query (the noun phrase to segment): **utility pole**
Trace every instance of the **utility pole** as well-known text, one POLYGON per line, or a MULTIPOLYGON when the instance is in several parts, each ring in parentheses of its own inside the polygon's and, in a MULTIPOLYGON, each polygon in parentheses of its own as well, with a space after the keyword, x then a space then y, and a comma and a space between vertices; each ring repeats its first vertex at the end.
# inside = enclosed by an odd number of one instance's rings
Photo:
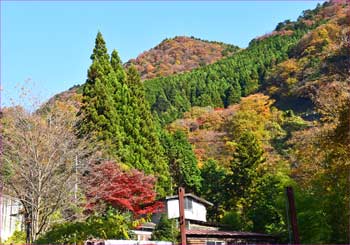
POLYGON ((186 245, 186 229, 185 218, 184 205, 184 201, 185 189, 181 187, 178 189, 179 207, 179 221, 181 237, 181 245, 186 245))
POLYGON ((299 236, 297 220, 295 204, 293 188, 291 187, 286 187, 286 192, 288 199, 289 212, 290 216, 291 223, 293 234, 293 240, 294 244, 300 244, 300 240, 299 236))

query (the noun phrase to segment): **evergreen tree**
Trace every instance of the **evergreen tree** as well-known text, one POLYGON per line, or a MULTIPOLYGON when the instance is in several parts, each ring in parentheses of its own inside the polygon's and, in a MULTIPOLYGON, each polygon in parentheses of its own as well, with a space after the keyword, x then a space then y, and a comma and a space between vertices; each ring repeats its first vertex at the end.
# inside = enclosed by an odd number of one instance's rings
POLYGON ((131 67, 126 74, 116 50, 113 51, 111 57, 108 55, 106 46, 101 33, 99 32, 96 38, 95 47, 91 56, 93 62, 88 71, 88 78, 83 90, 83 105, 79 114, 81 119, 78 124, 80 136, 89 136, 94 139, 96 144, 101 144, 104 152, 108 158, 114 158, 131 167, 143 171, 147 174, 153 174, 158 178, 157 191, 160 196, 164 196, 169 189, 169 171, 159 139, 156 128, 153 121, 149 106, 145 98, 145 92, 139 76, 135 68, 131 67))
POLYGON ((122 138, 122 130, 120 126, 120 119, 117 112, 114 97, 114 91, 119 85, 112 68, 107 51, 106 45, 101 33, 98 32, 95 43, 95 47, 91 56, 92 64, 88 71, 88 77, 83 90, 83 104, 79 113, 80 119, 78 123, 79 132, 80 136, 84 136, 88 135, 96 141, 96 143, 101 142, 106 146, 106 152, 113 152, 117 148, 121 146, 122 138))
POLYGON ((229 88, 225 91, 225 95, 223 100, 224 102, 224 106, 227 107, 232 104, 237 103, 240 101, 241 95, 241 88, 239 83, 237 82, 234 83, 228 87, 229 88))
POLYGON ((185 134, 180 131, 176 131, 173 135, 169 134, 164 135, 163 140, 164 147, 166 150, 166 154, 168 158, 170 170, 172 176, 173 182, 173 188, 184 187, 187 192, 193 192, 198 193, 201 187, 201 180, 202 180, 198 166, 196 157, 195 156, 191 145, 188 141, 185 134))
POLYGON ((258 177, 257 170, 258 165, 265 161, 263 154, 263 150, 255 137, 252 133, 248 132, 244 132, 239 139, 237 143, 237 147, 234 156, 233 160, 231 161, 230 168, 233 173, 227 177, 229 177, 228 181, 233 191, 234 199, 245 198, 247 189, 252 185, 254 179, 258 177))
POLYGON ((164 151, 160 143, 159 137, 157 133, 157 129, 153 120, 149 105, 145 97, 144 89, 138 73, 135 67, 131 66, 127 72, 127 78, 124 84, 122 85, 128 87, 128 93, 127 98, 124 98, 123 103, 118 107, 121 111, 123 120, 122 124, 126 135, 123 146, 123 150, 120 155, 122 161, 140 170, 142 170, 149 174, 154 174, 158 179, 158 193, 164 195, 168 192, 170 185, 169 186, 170 176, 167 163, 164 156, 164 151))
POLYGON ((228 175, 227 170, 219 165, 215 160, 210 159, 205 162, 201 169, 201 175, 203 180, 202 183, 201 196, 214 204, 213 206, 208 208, 208 212, 209 220, 215 222, 219 222, 220 218, 223 214, 228 201, 226 177, 228 175))
POLYGON ((118 54, 117 50, 114 49, 111 54, 111 58, 110 62, 113 70, 116 74, 119 81, 125 81, 126 77, 126 74, 124 69, 123 66, 122 62, 118 54))

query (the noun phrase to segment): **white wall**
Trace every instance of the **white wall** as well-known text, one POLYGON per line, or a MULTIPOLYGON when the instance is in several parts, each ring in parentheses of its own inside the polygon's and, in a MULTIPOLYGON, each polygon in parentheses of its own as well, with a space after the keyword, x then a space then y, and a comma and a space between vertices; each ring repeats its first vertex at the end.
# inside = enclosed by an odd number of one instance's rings
MULTIPOLYGON (((189 219, 194 220, 206 222, 206 208, 203 204, 196 201, 192 199, 190 199, 192 202, 192 210, 186 210, 185 208, 185 219, 189 219)), ((169 199, 171 200, 167 200, 167 210, 168 218, 178 218, 179 216, 179 203, 178 199, 169 199)))
POLYGON ((21 225, 21 216, 11 216, 11 214, 18 214, 20 210, 20 203, 19 201, 15 199, 5 195, 1 195, 0 202, 0 234, 1 241, 3 242, 9 238, 13 233, 16 229, 16 225, 21 225))

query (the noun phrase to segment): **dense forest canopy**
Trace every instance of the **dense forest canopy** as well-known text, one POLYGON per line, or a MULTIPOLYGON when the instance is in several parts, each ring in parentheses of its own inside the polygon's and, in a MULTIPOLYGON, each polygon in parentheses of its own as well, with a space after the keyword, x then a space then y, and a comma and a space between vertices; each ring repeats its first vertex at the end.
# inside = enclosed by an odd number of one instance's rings
MULTIPOLYGON (((181 186, 215 204, 208 211, 208 221, 222 225, 223 229, 274 234, 281 243, 290 243, 285 202, 285 186, 294 186, 301 243, 348 243, 350 185, 350 4, 346 1, 330 1, 306 11, 295 21, 288 20, 278 23, 274 31, 252 40, 247 48, 241 49, 233 45, 181 37, 165 40, 156 48, 123 65, 117 51, 108 52, 102 33, 97 34, 86 82, 52 99, 32 114, 19 107, 4 108, 2 133, 5 152, 2 156, 6 163, 1 171, 6 193, 15 196, 23 203, 25 217, 33 220, 29 240, 41 243, 81 243, 90 236, 118 239, 133 238, 131 230, 150 219, 151 214, 162 210, 161 199, 174 193, 181 186), (53 205, 50 201, 64 194, 65 199, 53 205), (37 172, 29 171, 33 163, 37 172), (79 187, 72 190, 79 178, 79 187)), ((153 237, 174 241, 173 224, 163 216, 153 237)))

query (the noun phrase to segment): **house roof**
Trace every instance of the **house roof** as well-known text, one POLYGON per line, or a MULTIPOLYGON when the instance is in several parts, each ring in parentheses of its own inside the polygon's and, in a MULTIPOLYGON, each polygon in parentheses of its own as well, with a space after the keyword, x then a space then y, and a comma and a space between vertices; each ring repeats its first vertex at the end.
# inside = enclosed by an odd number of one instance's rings
MULTIPOLYGON (((191 193, 187 193, 183 196, 186 197, 190 197, 196 200, 201 203, 205 204, 209 206, 213 206, 214 205, 210 202, 193 194, 191 193)), ((175 196, 168 196, 167 195, 166 200, 169 200, 178 199, 178 195, 173 195, 175 196)))
POLYGON ((271 239, 275 238, 274 236, 266 234, 248 232, 228 231, 208 230, 186 230, 186 234, 187 236, 198 237, 222 237, 231 238, 229 237, 236 238, 271 238, 271 239))

